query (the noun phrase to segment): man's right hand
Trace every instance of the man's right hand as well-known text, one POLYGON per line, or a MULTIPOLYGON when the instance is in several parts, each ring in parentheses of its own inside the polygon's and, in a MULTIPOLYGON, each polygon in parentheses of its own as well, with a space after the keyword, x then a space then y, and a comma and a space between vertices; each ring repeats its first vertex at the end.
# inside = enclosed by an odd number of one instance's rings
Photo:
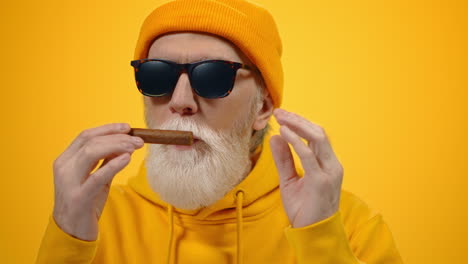
POLYGON ((53 212, 53 216, 58 226, 67 233, 81 240, 93 241, 97 239, 98 231, 98 221, 102 213, 109 191, 112 180, 116 174, 129 164, 131 154, 137 149, 141 148, 144 144, 141 138, 128 135, 131 128, 127 123, 116 123, 101 126, 83 131, 53 163, 55 194, 55 202, 53 212), (96 171, 92 172, 102 158, 104 162, 96 171))

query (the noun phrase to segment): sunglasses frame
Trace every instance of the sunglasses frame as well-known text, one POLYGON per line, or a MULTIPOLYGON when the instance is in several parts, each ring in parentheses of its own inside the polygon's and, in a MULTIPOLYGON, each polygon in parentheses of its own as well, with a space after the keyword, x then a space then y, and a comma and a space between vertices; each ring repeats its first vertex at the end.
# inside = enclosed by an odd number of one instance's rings
POLYGON ((179 79, 181 74, 185 72, 188 74, 190 83, 192 88, 196 94, 204 98, 213 99, 222 98, 227 96, 231 93, 234 86, 235 80, 237 73, 237 69, 258 70, 251 66, 237 62, 222 60, 205 60, 189 63, 180 64, 173 61, 166 60, 162 59, 148 59, 131 60, 130 64, 134 69, 135 75, 135 79, 138 89, 143 95, 151 97, 162 97, 167 95, 173 92, 175 88, 175 85, 170 92, 160 95, 153 95, 147 94, 139 87, 139 83, 136 79, 136 73, 138 72, 140 65, 146 62, 151 61, 158 61, 166 63, 175 66, 178 72, 177 80, 179 79), (192 84, 192 73, 195 68, 199 65, 212 62, 228 64, 234 71, 233 79, 232 82, 233 84, 229 90, 224 94, 220 96, 214 97, 206 97, 202 96, 199 92, 192 84))

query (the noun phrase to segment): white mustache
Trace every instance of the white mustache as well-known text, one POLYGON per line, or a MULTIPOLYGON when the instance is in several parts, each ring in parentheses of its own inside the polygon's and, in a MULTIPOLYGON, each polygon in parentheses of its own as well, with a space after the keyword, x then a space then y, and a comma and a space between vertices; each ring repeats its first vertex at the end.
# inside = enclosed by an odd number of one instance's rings
POLYGON ((225 133, 219 132, 211 128, 207 125, 201 122, 199 122, 193 119, 185 118, 173 118, 157 126, 155 129, 174 130, 187 131, 191 131, 196 139, 200 140, 207 144, 210 148, 222 147, 222 142, 226 142, 229 136, 225 133))

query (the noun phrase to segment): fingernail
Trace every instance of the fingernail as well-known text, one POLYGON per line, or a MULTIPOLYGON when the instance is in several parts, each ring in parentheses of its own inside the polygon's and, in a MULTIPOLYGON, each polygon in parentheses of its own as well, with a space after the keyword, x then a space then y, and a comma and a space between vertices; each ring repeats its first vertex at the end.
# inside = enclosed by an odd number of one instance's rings
POLYGON ((289 113, 287 111, 283 109, 279 109, 278 114, 280 115, 284 115, 289 113))
POLYGON ((275 119, 277 117, 280 112, 279 109, 275 109, 273 115, 274 113, 275 119))
POLYGON ((135 143, 140 146, 144 144, 144 141, 139 137, 133 137, 133 139, 134 143, 135 143))

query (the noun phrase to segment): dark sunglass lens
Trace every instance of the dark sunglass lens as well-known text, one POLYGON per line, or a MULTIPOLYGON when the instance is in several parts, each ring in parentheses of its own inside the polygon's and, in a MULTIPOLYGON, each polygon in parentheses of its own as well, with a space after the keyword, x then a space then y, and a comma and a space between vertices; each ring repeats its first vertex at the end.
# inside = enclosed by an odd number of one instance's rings
POLYGON ((162 96, 171 93, 177 81, 177 71, 175 67, 168 63, 159 61, 148 61, 141 64, 138 70, 135 75, 139 90, 144 94, 150 96, 162 96))
POLYGON ((196 66, 192 72, 192 85, 199 95, 206 98, 218 98, 222 97, 227 96, 229 90, 232 89, 234 83, 236 71, 232 68, 230 64, 222 62, 208 62, 196 66))

